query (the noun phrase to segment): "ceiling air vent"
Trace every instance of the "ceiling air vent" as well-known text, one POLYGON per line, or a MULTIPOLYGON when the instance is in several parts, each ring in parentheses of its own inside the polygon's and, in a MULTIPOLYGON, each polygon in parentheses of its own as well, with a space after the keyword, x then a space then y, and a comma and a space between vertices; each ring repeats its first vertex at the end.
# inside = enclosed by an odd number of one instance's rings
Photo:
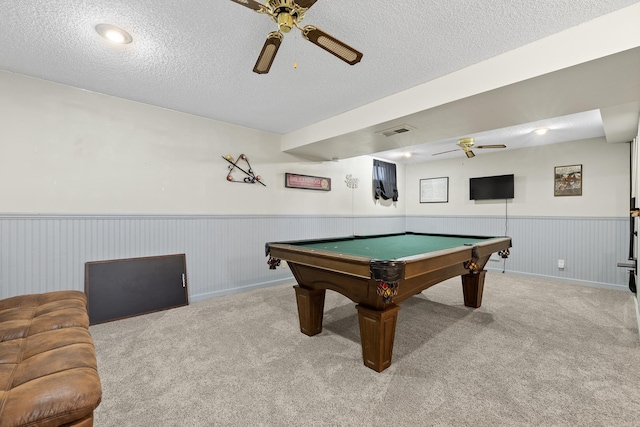
POLYGON ((395 135, 404 133, 415 130, 415 128, 411 126, 407 125, 401 125, 392 128, 376 132, 377 134, 382 135, 386 137, 390 137, 395 135))

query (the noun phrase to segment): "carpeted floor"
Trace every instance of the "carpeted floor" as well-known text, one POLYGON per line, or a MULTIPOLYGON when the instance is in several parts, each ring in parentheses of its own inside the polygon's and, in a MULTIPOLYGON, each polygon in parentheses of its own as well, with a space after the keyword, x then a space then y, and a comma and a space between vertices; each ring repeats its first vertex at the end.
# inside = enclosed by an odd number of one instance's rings
POLYGON ((299 332, 293 283, 193 303, 189 306, 91 327, 103 386, 103 400, 95 414, 97 427, 118 426, 580 426, 640 426, 640 342, 631 293, 493 272, 487 275, 482 308, 474 309, 464 307, 459 277, 437 285, 402 303, 396 333, 392 366, 380 374, 362 365, 357 313, 353 302, 340 295, 327 290, 323 333, 311 338, 299 332))

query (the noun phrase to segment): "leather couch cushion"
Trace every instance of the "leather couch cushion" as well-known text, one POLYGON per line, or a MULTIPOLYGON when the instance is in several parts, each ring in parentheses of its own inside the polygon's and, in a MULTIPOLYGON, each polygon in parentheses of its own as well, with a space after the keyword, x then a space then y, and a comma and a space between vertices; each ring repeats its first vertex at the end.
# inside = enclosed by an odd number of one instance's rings
POLYGON ((101 386, 97 369, 95 351, 88 327, 89 323, 86 307, 86 295, 78 291, 59 291, 42 294, 26 295, 0 300, 0 426, 33 426, 92 425, 93 411, 101 401, 101 386))

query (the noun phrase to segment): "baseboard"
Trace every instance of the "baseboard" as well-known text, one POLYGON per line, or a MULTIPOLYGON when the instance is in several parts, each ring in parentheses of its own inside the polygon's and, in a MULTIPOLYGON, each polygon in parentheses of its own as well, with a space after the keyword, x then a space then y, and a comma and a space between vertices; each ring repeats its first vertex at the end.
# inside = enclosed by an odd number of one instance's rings
POLYGON ((192 295, 188 298, 190 303, 208 299, 233 294, 245 292, 256 289, 274 286, 291 282, 291 283, 296 282, 292 275, 291 277, 277 280, 244 286, 228 289, 217 291, 198 294, 192 295))
MULTIPOLYGON (((525 276, 538 278, 575 284, 588 286, 618 290, 624 291, 628 291, 627 285, 623 285, 599 282, 595 282, 578 279, 544 275, 530 273, 505 270, 504 272, 508 274, 520 275, 525 276)), ((503 270, 499 268, 492 268, 486 265, 485 269, 489 271, 498 272, 503 272, 503 270)))
MULTIPOLYGON (((228 289, 192 295, 189 296, 190 303, 217 297, 244 292, 256 289, 288 283, 294 283, 296 279, 292 276, 286 278, 228 289)), ((558 277, 543 275, 528 273, 518 272, 506 270, 504 273, 538 278, 575 284, 594 287, 611 289, 624 291, 628 291, 628 286, 622 285, 587 281, 576 279, 558 277)), ((640 313, 637 300, 634 293, 634 300, 636 303, 637 316, 640 329, 640 313)), ((503 272, 502 269, 485 266, 485 269, 492 272, 503 272)))

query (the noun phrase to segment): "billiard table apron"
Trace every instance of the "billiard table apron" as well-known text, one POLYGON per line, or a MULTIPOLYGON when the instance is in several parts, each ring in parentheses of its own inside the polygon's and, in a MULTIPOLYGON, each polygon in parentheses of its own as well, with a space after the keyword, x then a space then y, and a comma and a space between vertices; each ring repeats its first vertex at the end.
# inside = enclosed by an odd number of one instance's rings
POLYGON ((329 289, 342 294, 357 304, 364 365, 379 372, 390 366, 399 306, 397 304, 440 282, 456 276, 461 276, 465 306, 476 308, 481 306, 485 273, 484 268, 492 253, 507 250, 511 247, 511 238, 496 238, 470 246, 447 249, 389 261, 372 260, 368 258, 305 248, 284 243, 267 244, 267 251, 271 258, 286 260, 298 284, 295 288, 301 332, 312 337, 322 331, 325 291, 329 289), (381 293, 381 287, 390 278, 395 281, 392 295, 385 298, 381 293))

